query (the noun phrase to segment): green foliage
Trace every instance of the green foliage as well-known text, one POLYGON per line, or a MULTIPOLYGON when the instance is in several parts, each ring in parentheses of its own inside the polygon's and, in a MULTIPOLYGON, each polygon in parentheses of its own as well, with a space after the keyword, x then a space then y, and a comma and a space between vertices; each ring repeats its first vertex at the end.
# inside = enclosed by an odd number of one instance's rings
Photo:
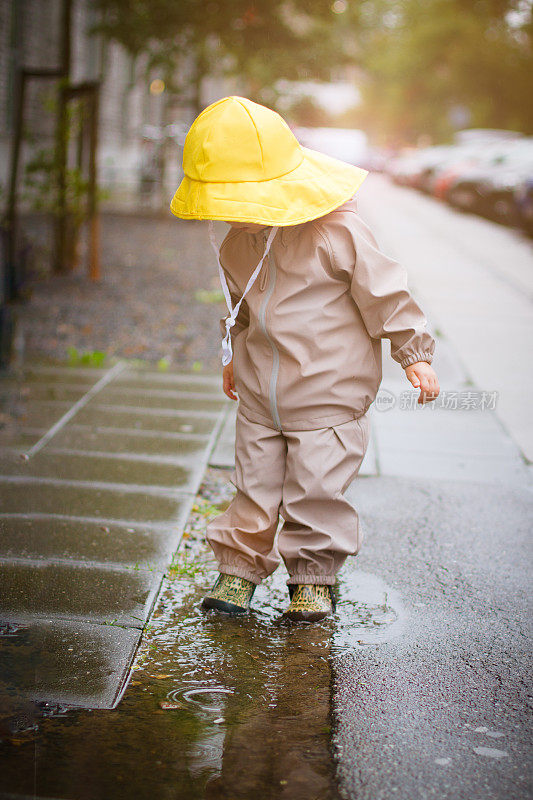
POLYGON ((533 106, 530 101, 533 66, 533 51, 531 47, 531 9, 515 0, 394 0, 367 0, 359 7, 361 58, 366 77, 363 86, 363 105, 352 116, 352 124, 360 124, 382 142, 415 142, 420 133, 428 134, 436 141, 449 141, 454 130, 453 108, 459 106, 468 112, 471 120, 462 127, 498 127, 533 132, 533 106), (516 14, 520 6, 523 13, 516 14))
MULTIPOLYGON (((60 163, 55 146, 37 147, 37 137, 26 133, 25 140, 31 147, 32 157, 26 162, 21 189, 21 198, 29 204, 32 209, 56 214, 60 212, 57 193, 57 179, 60 163)), ((65 175, 66 209, 74 225, 78 226, 84 219, 86 201, 89 183, 78 167, 67 167, 65 175)), ((65 137, 66 145, 79 134, 83 123, 84 105, 78 102, 70 102, 65 109, 65 137)), ((42 100, 43 111, 48 115, 57 115, 58 111, 57 97, 52 93, 48 93, 42 100)))
MULTIPOLYGON (((58 163, 55 154, 54 147, 37 149, 26 165, 21 195, 22 199, 27 200, 33 210, 46 211, 55 214, 59 213, 59 207, 56 187, 58 163)), ((85 215, 85 206, 88 187, 88 182, 78 168, 67 168, 65 176, 66 180, 66 204, 67 212, 76 225, 82 224, 85 215)))
MULTIPOLYGON (((377 144, 415 143, 422 133, 435 141, 449 141, 455 129, 454 112, 459 108, 471 117, 463 127, 503 127, 533 133, 533 105, 530 98, 533 69, 532 17, 530 0, 349 0, 346 5, 318 0, 145 0, 97 0, 103 19, 97 27, 106 37, 118 41, 132 54, 148 53, 148 70, 157 66, 169 92, 188 102, 200 103, 199 83, 204 75, 238 76, 240 88, 251 98, 276 108, 279 98, 277 80, 335 80, 339 68, 349 65, 357 69, 363 104, 330 123, 364 128, 377 144)), ((327 124, 309 98, 295 108, 295 118, 302 124, 327 124)))
POLYGON ((280 78, 302 80, 312 78, 328 80, 333 67, 346 62, 347 56, 338 37, 337 15, 332 12, 331 4, 322 0, 252 0, 179 0, 102 0, 96 0, 102 12, 102 20, 94 29, 119 42, 133 55, 148 54, 148 69, 159 68, 170 93, 190 99, 198 89, 194 84, 207 74, 237 75, 249 85, 248 96, 275 102, 276 96, 271 87, 280 78), (191 60, 196 74, 190 75, 191 60))
POLYGON ((194 292, 194 299, 203 304, 215 304, 224 301, 224 296, 221 290, 207 290, 201 289, 194 292))
POLYGON ((190 561, 186 559, 183 553, 179 552, 174 555, 172 562, 167 571, 167 577, 172 580, 181 577, 193 577, 196 575, 205 571, 205 562, 190 561))
POLYGON ((68 362, 69 366, 79 366, 79 365, 95 367, 102 367, 108 355, 104 352, 96 351, 79 352, 75 347, 72 346, 67 348, 68 362))

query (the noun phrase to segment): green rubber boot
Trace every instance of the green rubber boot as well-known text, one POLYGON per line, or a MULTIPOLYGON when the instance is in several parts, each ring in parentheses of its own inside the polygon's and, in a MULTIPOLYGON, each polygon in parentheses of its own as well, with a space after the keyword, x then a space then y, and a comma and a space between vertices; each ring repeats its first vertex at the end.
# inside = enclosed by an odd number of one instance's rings
POLYGON ((239 577, 220 573, 212 588, 203 598, 202 605, 203 609, 215 609, 223 612, 236 614, 248 612, 250 604, 256 586, 253 582, 239 577))
POLYGON ((328 585, 320 585, 307 584, 303 585, 289 585, 289 591, 291 598, 291 603, 282 616, 294 621, 304 621, 311 622, 318 621, 333 615, 335 608, 335 602, 332 587, 328 585))

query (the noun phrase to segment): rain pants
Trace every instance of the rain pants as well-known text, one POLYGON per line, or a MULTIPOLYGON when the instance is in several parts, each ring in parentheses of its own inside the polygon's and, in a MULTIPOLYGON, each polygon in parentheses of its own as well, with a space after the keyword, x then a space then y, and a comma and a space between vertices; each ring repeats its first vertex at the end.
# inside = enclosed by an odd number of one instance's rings
MULTIPOLYGON (((231 332, 235 386, 239 397, 235 448, 236 467, 231 479, 238 492, 227 510, 208 525, 207 536, 222 571, 258 583, 276 569, 282 557, 289 573, 289 583, 334 584, 335 576, 348 554, 357 554, 363 539, 357 513, 343 495, 358 471, 369 443, 368 411, 381 382, 381 338, 390 338, 392 358, 403 367, 422 360, 431 363, 436 343, 426 327, 426 318, 408 290, 405 268, 380 251, 371 232, 358 213, 354 197, 333 212, 302 224, 279 229, 257 278, 247 292, 231 332), (284 521, 276 541, 279 514, 284 521)), ((220 248, 220 261, 235 304, 239 301, 264 250, 270 227, 254 233, 232 227, 220 248)), ((226 332, 225 320, 221 320, 221 331, 226 332)))

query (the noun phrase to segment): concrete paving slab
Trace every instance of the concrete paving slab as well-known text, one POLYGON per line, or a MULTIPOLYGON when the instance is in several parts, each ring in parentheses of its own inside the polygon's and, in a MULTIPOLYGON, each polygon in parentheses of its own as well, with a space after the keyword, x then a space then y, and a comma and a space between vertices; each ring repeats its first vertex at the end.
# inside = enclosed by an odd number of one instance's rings
POLYGON ((81 392, 87 391, 102 377, 107 373, 108 369, 82 369, 66 367, 39 369, 34 369, 25 367, 20 381, 18 376, 9 375, 5 376, 5 385, 13 384, 15 382, 23 387, 27 387, 37 390, 40 385, 50 387, 52 384, 58 387, 75 384, 81 392))
POLYGON ((139 390, 127 388, 118 388, 112 385, 101 392, 98 397, 98 404, 102 404, 137 407, 147 406, 154 409, 179 409, 180 411, 215 412, 219 411, 224 403, 223 399, 202 393, 192 392, 181 392, 162 390, 157 390, 147 387, 143 390, 139 390))
POLYGON ((53 401, 69 402, 73 404, 91 388, 91 384, 87 382, 82 386, 69 383, 50 383, 42 381, 34 382, 26 381, 20 386, 13 381, 4 383, 6 387, 11 383, 14 391, 21 401, 26 402, 30 401, 34 402, 53 401))
POLYGON ((151 523, 172 521, 180 518, 182 506, 189 503, 191 494, 168 496, 151 496, 142 491, 120 492, 114 489, 79 487, 38 483, 16 484, 3 481, 0 476, 0 513, 39 513, 81 516, 119 520, 126 520, 151 523))
POLYGON ((444 331, 468 374, 478 387, 499 392, 497 414, 528 460, 533 460, 533 422, 529 399, 533 391, 533 372, 523 367, 530 362, 530 343, 533 336, 532 282, 533 248, 531 241, 517 232, 472 215, 460 213, 419 193, 395 186, 385 176, 373 175, 364 185, 358 195, 361 215, 368 221, 381 247, 408 268, 410 286, 414 288, 422 306, 434 325, 444 331))
POLYGON ((106 522, 72 518, 48 517, 43 514, 35 514, 30 517, 6 516, 0 515, 0 558, 26 558, 34 560, 55 558, 65 560, 102 563, 107 560, 112 563, 164 570, 171 559, 183 519, 172 525, 153 526, 153 523, 141 524, 128 521, 121 524, 106 520, 106 522))
POLYGON ((506 433, 493 410, 465 409, 447 409, 436 404, 401 408, 402 392, 406 391, 403 384, 389 380, 382 383, 381 391, 394 398, 395 404, 383 411, 376 404, 371 411, 371 420, 377 447, 379 473, 400 476, 478 480, 484 482, 519 482, 525 486, 529 481, 524 461, 516 444, 506 433))
POLYGON ((377 455, 376 440, 373 431, 371 431, 369 443, 367 450, 359 471, 358 477, 366 477, 376 475, 378 474, 378 466, 377 455))
POLYGON ((42 620, 23 625, 0 625, 0 655, 2 663, 2 681, 16 695, 31 696, 34 700, 93 708, 113 708, 120 696, 122 681, 132 661, 138 641, 138 630, 124 627, 92 624, 86 622, 61 620, 55 621, 42 620))
POLYGON ((374 426, 381 436, 381 447, 403 448, 435 453, 437 457, 441 454, 464 453, 472 456, 492 458, 515 458, 519 456, 516 445, 502 431, 498 421, 491 413, 485 413, 436 410, 427 409, 381 412, 375 412, 371 415, 374 426))
POLYGON ((132 570, 115 568, 78 565, 71 563, 46 563, 39 560, 16 563, 4 559, 1 563, 2 591, 0 598, 0 619, 24 621, 33 618, 54 616, 58 618, 78 619, 95 622, 124 625, 135 628, 142 628, 151 609, 161 581, 160 571, 132 570))
POLYGON ((470 457, 458 454, 436 454, 412 450, 407 460, 405 450, 399 449, 395 451, 391 448, 381 449, 379 467, 381 475, 386 475, 427 478, 429 476, 433 479, 473 481, 488 483, 506 483, 510 485, 526 485, 529 481, 522 464, 513 459, 499 460, 480 457, 470 457))
POLYGON ((24 379, 43 380, 47 381, 51 378, 59 381, 63 380, 65 376, 70 377, 75 377, 76 381, 81 383, 85 381, 93 385, 108 372, 108 367, 73 366, 60 364, 46 364, 36 361, 27 360, 24 364, 24 379))
POLYGON ((0 453, 5 449, 10 449, 21 454, 25 452, 29 449, 45 434, 47 429, 34 427, 30 428, 23 428, 19 426, 13 426, 8 429, 4 428, 0 433, 0 453))
POLYGON ((105 371, 48 367, 32 369, 16 391, 10 383, 9 423, 0 435, 0 618, 29 631, 18 648, 9 646, 2 664, 9 662, 22 679, 16 686, 32 698, 95 707, 112 707, 117 700, 139 638, 185 524, 226 402, 221 395, 219 377, 153 373, 147 370, 130 369, 122 376, 123 363, 105 371), (80 648, 63 646, 71 629, 80 631, 80 648), (114 389, 114 381, 123 376, 125 383, 114 389), (35 678, 26 668, 33 663, 35 678), (30 458, 21 459, 21 452, 29 453, 30 458), (28 671, 30 682, 22 680, 28 671))
POLYGON ((72 403, 59 401, 54 401, 47 403, 38 401, 34 402, 29 401, 24 403, 24 407, 21 413, 17 416, 16 421, 18 425, 24 426, 24 428, 37 428, 47 430, 53 425, 72 407, 72 403))
POLYGON ((196 415, 187 411, 169 411, 165 414, 160 411, 149 409, 127 409, 101 405, 99 406, 92 405, 79 412, 76 418, 77 423, 92 426, 101 425, 104 420, 109 427, 124 428, 179 433, 190 433, 211 434, 217 422, 217 414, 210 415, 204 414, 196 415))
MULTIPOLYGON (((218 385, 208 375, 201 381, 191 383, 189 379, 184 380, 175 375, 173 381, 162 381, 152 377, 150 380, 133 377, 126 369, 126 375, 120 383, 118 378, 110 386, 119 386, 118 391, 125 395, 136 393, 142 394, 147 397, 158 396, 197 397, 215 400, 225 401, 225 396, 218 385)), ((79 394, 88 391, 100 376, 88 377, 82 380, 66 370, 60 377, 54 376, 46 378, 41 376, 24 375, 22 381, 14 375, 4 377, 2 381, 3 388, 21 392, 23 396, 30 396, 36 399, 63 399, 59 396, 63 393, 72 393, 79 394)))
POLYGON ((218 438, 209 459, 210 465, 225 468, 233 468, 235 463, 235 436, 236 424, 237 404, 233 403, 227 410, 218 438))
POLYGON ((173 456, 199 458, 205 450, 209 435, 205 434, 171 433, 164 431, 158 431, 132 430, 107 427, 103 425, 93 426, 87 426, 72 424, 54 436, 54 449, 64 448, 82 450, 87 452, 100 451, 104 445, 107 452, 167 456, 173 456))
POLYGON ((148 372, 125 369, 114 381, 114 385, 128 387, 137 389, 142 388, 173 388, 179 391, 202 392, 207 395, 224 397, 221 386, 221 377, 216 375, 201 375, 177 374, 162 372, 148 372))
MULTIPOLYGON (((152 458, 127 454, 121 456, 113 453, 85 453, 81 451, 74 453, 68 451, 56 452, 51 448, 38 453, 35 457, 27 461, 22 461, 18 453, 0 454, 0 472, 14 476, 25 476, 39 478, 48 478, 67 479, 71 481, 84 481, 156 486, 179 489, 185 491, 193 491, 196 485, 195 476, 196 463, 193 457, 189 456, 187 466, 178 464, 165 463, 152 458)), ((105 446, 105 442, 101 441, 101 446, 105 446)))

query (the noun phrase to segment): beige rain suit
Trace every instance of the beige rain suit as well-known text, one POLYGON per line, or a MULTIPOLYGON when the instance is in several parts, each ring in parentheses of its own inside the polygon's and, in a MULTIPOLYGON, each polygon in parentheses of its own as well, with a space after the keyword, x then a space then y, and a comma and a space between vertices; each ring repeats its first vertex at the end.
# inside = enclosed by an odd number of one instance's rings
MULTIPOLYGON (((403 266, 380 251, 371 232, 358 214, 354 197, 324 217, 278 230, 257 280, 247 294, 231 332, 235 385, 239 398, 236 441, 236 469, 231 478, 238 491, 229 508, 208 525, 207 534, 222 572, 258 582, 273 572, 283 557, 291 583, 331 584, 347 555, 357 553, 363 540, 357 513, 342 495, 359 470, 369 441, 368 411, 381 382, 381 337, 390 338, 392 357, 404 367, 418 361, 431 362, 435 346, 422 311, 410 295, 403 266), (285 520, 275 543, 279 515, 285 520)), ((269 227, 254 233, 232 227, 220 249, 220 259, 235 304, 243 294, 246 283, 263 252, 269 227)))

